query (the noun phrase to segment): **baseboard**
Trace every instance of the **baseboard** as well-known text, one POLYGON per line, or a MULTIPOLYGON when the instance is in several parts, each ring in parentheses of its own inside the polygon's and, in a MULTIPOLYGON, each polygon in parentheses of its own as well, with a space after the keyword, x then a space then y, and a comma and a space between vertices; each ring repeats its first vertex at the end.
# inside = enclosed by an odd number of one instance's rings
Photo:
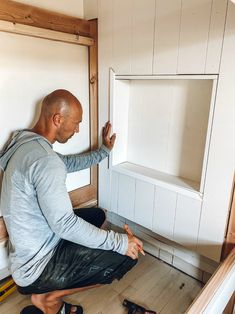
POLYGON ((111 229, 118 231, 123 230, 123 226, 126 222, 130 227, 135 235, 141 239, 144 243, 144 247, 145 251, 189 275, 198 280, 204 283, 206 283, 217 268, 219 264, 216 262, 187 249, 182 246, 155 233, 150 230, 128 220, 116 214, 111 212, 107 212, 107 220, 109 221, 111 229))

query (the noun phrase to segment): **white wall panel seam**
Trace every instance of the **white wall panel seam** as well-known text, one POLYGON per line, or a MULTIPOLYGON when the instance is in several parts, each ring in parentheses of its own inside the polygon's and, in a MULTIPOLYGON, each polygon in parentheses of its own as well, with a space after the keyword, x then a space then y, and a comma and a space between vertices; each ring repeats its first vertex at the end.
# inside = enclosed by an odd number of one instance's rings
POLYGON ((178 203, 178 198, 179 194, 177 193, 176 197, 175 208, 174 222, 173 229, 173 238, 175 241, 175 230, 176 218, 177 212, 176 214, 178 203))
POLYGON ((199 236, 200 226, 202 214, 202 210, 203 202, 202 200, 200 208, 200 213, 198 221, 197 236, 195 251, 197 252, 198 251, 199 241, 199 236))
POLYGON ((183 0, 181 0, 180 16, 180 24, 179 29, 178 44, 178 48, 177 61, 176 70, 176 74, 180 73, 179 72, 179 61, 180 45, 181 36, 182 24, 182 12, 183 0))
POLYGON ((135 223, 136 211, 136 191, 137 179, 135 179, 134 192, 134 202, 133 215, 134 221, 135 223))
POLYGON ((211 1, 211 5, 210 20, 208 30, 207 43, 206 52, 204 66, 204 73, 206 72, 206 68, 208 55, 208 51, 210 36, 211 25, 212 19, 212 14, 213 4, 214 0, 211 1))
POLYGON ((154 23, 153 38, 153 43, 152 58, 152 70, 151 72, 153 76, 154 73, 154 63, 155 59, 154 61, 155 57, 155 41, 156 37, 155 39, 156 33, 156 0, 155 1, 155 10, 154 23))
MULTIPOLYGON (((223 51, 224 45, 224 41, 226 28, 227 22, 228 11, 229 1, 231 0, 227 0, 227 5, 226 9, 225 20, 223 32, 223 37, 221 49, 219 64, 219 69, 218 73, 220 73, 222 58, 223 51)), ((218 87, 218 84, 217 85, 218 87)))

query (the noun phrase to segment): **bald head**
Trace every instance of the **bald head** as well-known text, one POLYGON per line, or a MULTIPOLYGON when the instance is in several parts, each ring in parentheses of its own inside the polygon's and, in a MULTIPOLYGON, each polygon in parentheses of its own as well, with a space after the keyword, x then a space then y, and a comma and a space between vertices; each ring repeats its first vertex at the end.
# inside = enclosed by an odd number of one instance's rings
POLYGON ((62 89, 58 89, 47 95, 43 100, 42 104, 41 113, 38 121, 32 130, 32 131, 41 135, 48 139, 52 144, 56 141, 63 143, 67 142, 67 140, 73 136, 75 132, 79 132, 79 125, 82 120, 82 108, 81 104, 77 98, 73 94, 66 90, 62 89))
POLYGON ((82 107, 78 99, 70 92, 66 90, 62 89, 58 89, 49 94, 43 99, 41 112, 45 117, 49 117, 57 113, 59 113, 63 115, 68 115, 70 114, 72 109, 82 110, 82 107))

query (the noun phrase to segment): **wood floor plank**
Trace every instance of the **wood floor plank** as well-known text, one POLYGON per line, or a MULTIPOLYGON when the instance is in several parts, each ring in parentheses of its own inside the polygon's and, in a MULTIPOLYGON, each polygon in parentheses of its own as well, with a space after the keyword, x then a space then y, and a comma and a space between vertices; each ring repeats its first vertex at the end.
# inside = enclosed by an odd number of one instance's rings
MULTIPOLYGON (((201 289, 201 283, 152 256, 147 253, 145 257, 141 256, 137 266, 133 269, 122 279, 114 282, 110 285, 106 285, 98 288, 92 289, 66 297, 66 300, 74 304, 81 304, 84 309, 84 314, 126 314, 127 310, 121 305, 125 297, 145 307, 156 311, 160 314, 177 314, 184 313, 201 289)), ((30 297, 21 295, 17 291, 0 304, 0 314, 19 314, 21 309, 30 303, 30 297)))

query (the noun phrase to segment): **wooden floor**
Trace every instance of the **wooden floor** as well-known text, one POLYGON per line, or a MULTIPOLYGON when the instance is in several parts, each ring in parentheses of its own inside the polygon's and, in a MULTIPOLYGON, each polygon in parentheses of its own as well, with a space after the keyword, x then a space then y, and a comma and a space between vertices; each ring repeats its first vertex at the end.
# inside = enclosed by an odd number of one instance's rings
MULTIPOLYGON (((147 254, 145 257, 141 257, 136 267, 131 271, 120 281, 116 281, 109 285, 85 291, 66 298, 66 300, 74 304, 81 304, 84 309, 84 314, 123 314, 128 312, 122 305, 123 299, 127 298, 149 309, 157 311, 158 314, 173 314, 184 313, 193 300, 202 288, 199 282, 151 256, 147 254)), ((0 304, 0 314, 19 314, 21 309, 30 303, 30 298, 20 295, 17 291, 14 294, 8 297, 5 301, 0 304)))

